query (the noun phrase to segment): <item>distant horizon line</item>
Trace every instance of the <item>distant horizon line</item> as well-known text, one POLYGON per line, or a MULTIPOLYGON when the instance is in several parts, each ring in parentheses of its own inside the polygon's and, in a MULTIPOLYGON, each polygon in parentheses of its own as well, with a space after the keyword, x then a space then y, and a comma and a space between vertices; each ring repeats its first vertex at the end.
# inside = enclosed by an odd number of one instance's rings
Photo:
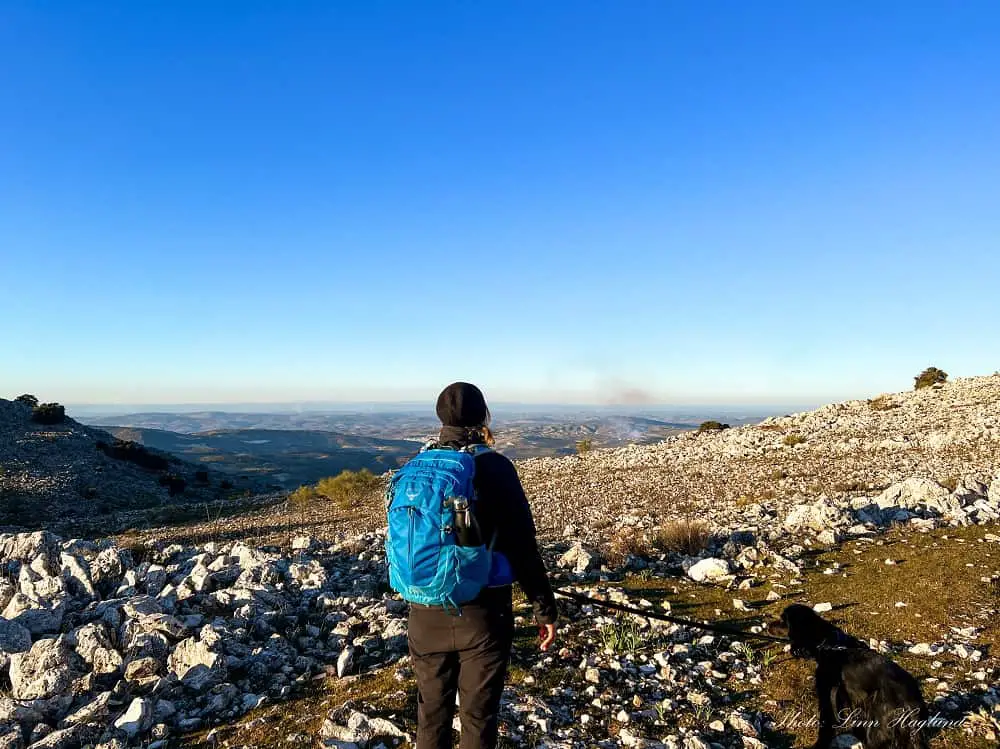
MULTIPOLYGON (((143 403, 65 403, 68 411, 104 412, 115 415, 162 413, 178 414, 189 413, 292 413, 333 411, 338 412, 355 412, 361 410, 400 411, 426 411, 430 417, 434 415, 433 405, 421 400, 402 400, 398 401, 285 401, 263 402, 143 403)), ((614 410, 641 411, 697 411, 713 410, 770 411, 817 408, 825 402, 817 400, 809 402, 758 402, 622 403, 514 401, 494 401, 489 406, 494 413, 519 410, 535 411, 544 409, 598 411, 614 410)))

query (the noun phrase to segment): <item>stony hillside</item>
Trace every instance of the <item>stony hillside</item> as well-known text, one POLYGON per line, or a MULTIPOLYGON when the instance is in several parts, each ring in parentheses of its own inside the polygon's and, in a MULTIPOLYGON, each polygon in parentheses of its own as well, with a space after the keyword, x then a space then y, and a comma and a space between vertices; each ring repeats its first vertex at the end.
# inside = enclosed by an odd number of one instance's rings
POLYGON ((654 445, 593 452, 575 457, 521 461, 517 467, 532 501, 541 532, 554 539, 565 534, 598 542, 626 527, 652 529, 666 519, 698 517, 725 531, 765 526, 798 504, 817 502, 841 509, 865 507, 892 485, 907 479, 919 480, 910 489, 963 522, 964 508, 989 515, 989 509, 971 509, 1000 470, 1000 375, 955 380, 941 386, 824 406, 818 410, 768 419, 759 424, 703 433, 687 432, 654 445))
MULTIPOLYGON (((598 607, 562 602, 563 626, 557 650, 540 655, 533 645, 534 629, 520 604, 513 666, 502 709, 503 746, 554 748, 755 749, 810 746, 815 736, 809 667, 750 636, 792 601, 811 605, 914 673, 940 722, 934 730, 933 749, 987 749, 1000 733, 1000 376, 960 380, 934 389, 830 406, 741 428, 672 438, 661 444, 518 463, 542 532, 544 552, 556 584, 646 610, 730 624, 747 635, 721 636, 644 616, 612 616, 598 607), (687 518, 701 522, 700 531, 684 538, 669 533, 687 518)), ((374 496, 355 506, 273 509, 193 527, 166 527, 114 539, 76 540, 44 533, 0 535, 0 749, 328 746, 355 749, 408 745, 414 731, 414 683, 405 652, 405 605, 386 588, 381 500, 374 496)))
POLYGON ((71 529, 75 521, 86 527, 101 527, 129 512, 142 509, 170 507, 177 504, 214 502, 253 486, 250 482, 208 471, 164 453, 117 441, 105 431, 83 425, 69 418, 57 424, 46 425, 32 421, 32 406, 24 402, 0 399, 0 525, 18 525, 35 528, 57 525, 71 529))

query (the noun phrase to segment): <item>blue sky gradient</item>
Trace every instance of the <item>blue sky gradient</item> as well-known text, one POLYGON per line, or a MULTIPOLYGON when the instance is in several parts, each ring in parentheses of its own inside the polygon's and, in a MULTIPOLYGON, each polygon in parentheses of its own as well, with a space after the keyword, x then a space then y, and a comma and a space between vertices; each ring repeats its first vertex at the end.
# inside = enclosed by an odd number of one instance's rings
POLYGON ((452 379, 470 379, 496 400, 609 403, 803 403, 906 389, 919 369, 934 364, 956 376, 993 373, 1000 358, 1000 5, 988 2, 298 2, 14 2, 0 12, 0 396, 27 391, 67 403, 138 403, 430 399, 452 379))

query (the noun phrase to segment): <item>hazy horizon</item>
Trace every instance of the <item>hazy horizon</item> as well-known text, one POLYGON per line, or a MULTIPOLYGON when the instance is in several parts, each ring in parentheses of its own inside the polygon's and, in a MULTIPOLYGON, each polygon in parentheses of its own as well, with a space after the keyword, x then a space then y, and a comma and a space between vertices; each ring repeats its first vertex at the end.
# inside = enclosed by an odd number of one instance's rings
MULTIPOLYGON (((64 404, 70 416, 108 417, 158 413, 175 415, 208 413, 253 414, 363 413, 368 412, 416 414, 425 413, 429 418, 434 416, 433 403, 413 401, 352 402, 352 401, 317 403, 204 403, 182 404, 64 404)), ((821 403, 750 404, 727 403, 709 404, 616 404, 496 402, 490 406, 495 418, 518 414, 582 414, 591 413, 648 414, 699 415, 707 413, 717 413, 753 415, 816 408, 821 403)))

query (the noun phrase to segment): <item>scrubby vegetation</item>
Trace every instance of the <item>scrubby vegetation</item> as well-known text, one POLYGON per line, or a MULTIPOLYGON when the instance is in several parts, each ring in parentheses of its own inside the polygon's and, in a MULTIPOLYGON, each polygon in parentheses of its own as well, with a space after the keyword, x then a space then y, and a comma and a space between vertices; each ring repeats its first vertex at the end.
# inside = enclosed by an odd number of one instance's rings
POLYGON ((39 400, 36 396, 29 394, 22 394, 15 399, 16 402, 24 403, 27 404, 33 408, 39 405, 39 400))
POLYGON ((186 480, 183 478, 174 474, 165 474, 159 478, 158 484, 167 488, 170 496, 175 496, 184 492, 186 488, 186 480))
POLYGON ((705 521, 685 519, 670 522, 663 525, 658 529, 653 539, 653 547, 659 551, 668 553, 673 552, 693 556, 704 550, 711 540, 710 526, 705 521))
POLYGON ((929 367, 914 378, 915 382, 914 389, 920 389, 932 386, 946 382, 948 375, 946 372, 935 367, 929 367))
POLYGON ((65 409, 61 404, 55 403, 47 403, 33 406, 32 415, 32 421, 45 425, 56 425, 64 422, 66 418, 65 409))
POLYGON ((799 434, 794 434, 794 433, 786 436, 783 440, 783 444, 790 447, 805 443, 807 441, 805 437, 799 434))
POLYGON ((899 408, 899 404, 894 401, 890 396, 884 394, 867 401, 870 408, 875 411, 886 411, 899 408))
POLYGON ((577 454, 582 454, 591 451, 593 448, 593 440, 589 438, 578 440, 575 445, 577 454))
POLYGON ((101 441, 96 442, 96 447, 103 452, 110 458, 129 462, 146 469, 154 471, 167 470, 169 466, 168 460, 162 456, 151 453, 147 448, 135 442, 117 439, 111 444, 101 441))
POLYGON ((322 479, 314 486, 304 485, 295 490, 289 497, 290 505, 301 511, 308 507, 312 502, 321 499, 331 502, 339 507, 344 508, 371 500, 375 495, 381 492, 383 487, 382 480, 367 469, 357 471, 345 470, 336 476, 322 479))
POLYGON ((716 431, 721 431, 730 428, 730 425, 713 420, 709 420, 700 424, 698 428, 698 433, 702 433, 716 431))
POLYGON ((603 555, 608 563, 613 566, 618 566, 624 564, 629 556, 640 558, 646 558, 650 556, 652 549, 647 539, 639 529, 623 528, 613 536, 603 549, 603 555))

